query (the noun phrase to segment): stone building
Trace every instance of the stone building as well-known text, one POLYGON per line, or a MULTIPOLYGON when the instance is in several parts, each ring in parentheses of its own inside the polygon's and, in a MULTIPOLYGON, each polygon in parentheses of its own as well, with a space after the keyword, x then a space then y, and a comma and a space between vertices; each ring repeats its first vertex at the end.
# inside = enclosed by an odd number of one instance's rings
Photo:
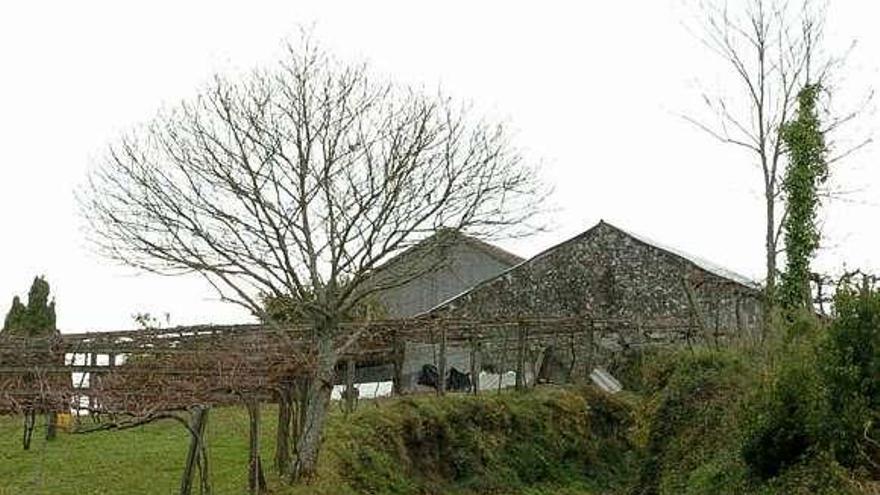
POLYGON ((675 344, 688 340, 717 343, 739 337, 748 338, 759 335, 761 319, 761 290, 756 282, 706 261, 601 221, 587 231, 555 246, 485 281, 430 310, 425 316, 465 319, 579 317, 610 321, 597 345, 608 351, 654 344, 675 344))

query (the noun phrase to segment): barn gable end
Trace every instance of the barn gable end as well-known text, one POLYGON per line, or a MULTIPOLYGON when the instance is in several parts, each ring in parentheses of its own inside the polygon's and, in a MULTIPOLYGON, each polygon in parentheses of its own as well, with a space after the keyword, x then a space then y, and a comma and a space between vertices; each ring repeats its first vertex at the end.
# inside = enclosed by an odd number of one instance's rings
POLYGON ((658 244, 602 221, 584 233, 555 246, 451 299, 429 311, 428 315, 478 319, 488 318, 581 316, 600 319, 620 319, 634 322, 691 321, 705 332, 733 334, 756 334, 760 319, 760 290, 756 283, 706 261, 658 244))

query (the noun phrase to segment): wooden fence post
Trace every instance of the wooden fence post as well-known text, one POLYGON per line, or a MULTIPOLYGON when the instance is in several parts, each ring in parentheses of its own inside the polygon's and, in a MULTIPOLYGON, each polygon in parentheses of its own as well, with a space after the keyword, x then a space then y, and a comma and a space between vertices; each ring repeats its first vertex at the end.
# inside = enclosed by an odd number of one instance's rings
POLYGON ((518 331, 517 336, 517 356, 516 367, 515 388, 518 390, 525 388, 526 382, 524 374, 525 372, 525 356, 526 334, 526 327, 524 323, 520 322, 517 328, 518 331))
POLYGON ((446 390, 447 355, 447 329, 445 324, 441 325, 440 348, 438 370, 438 379, 437 390, 439 395, 444 395, 446 390))
POLYGON ((471 379, 472 391, 474 395, 478 395, 480 388, 480 374, 482 369, 481 358, 481 343, 472 336, 471 339, 471 379))
POLYGON ((355 368, 355 362, 353 358, 349 357, 346 361, 346 369, 344 393, 345 393, 345 411, 346 415, 354 411, 355 399, 356 397, 354 389, 355 368))

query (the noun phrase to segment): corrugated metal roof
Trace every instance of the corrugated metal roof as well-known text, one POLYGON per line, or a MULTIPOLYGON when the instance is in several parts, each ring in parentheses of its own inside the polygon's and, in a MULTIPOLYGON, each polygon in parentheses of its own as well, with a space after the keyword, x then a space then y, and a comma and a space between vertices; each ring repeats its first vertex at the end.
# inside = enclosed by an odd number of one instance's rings
POLYGON ((427 249, 434 242, 442 242, 450 246, 458 243, 468 245, 506 265, 513 266, 522 263, 525 259, 501 248, 479 239, 465 234, 453 229, 445 229, 423 239, 394 256, 375 269, 375 272, 386 270, 396 264, 403 262, 408 258, 414 256, 418 256, 422 249, 427 249), (452 236, 440 241, 441 236, 452 236))
POLYGON ((720 277, 731 280, 754 289, 759 289, 760 285, 757 281, 710 261, 657 241, 642 235, 621 228, 613 225, 605 221, 604 223, 646 244, 668 252, 685 259, 691 262, 706 271, 714 274, 720 277))

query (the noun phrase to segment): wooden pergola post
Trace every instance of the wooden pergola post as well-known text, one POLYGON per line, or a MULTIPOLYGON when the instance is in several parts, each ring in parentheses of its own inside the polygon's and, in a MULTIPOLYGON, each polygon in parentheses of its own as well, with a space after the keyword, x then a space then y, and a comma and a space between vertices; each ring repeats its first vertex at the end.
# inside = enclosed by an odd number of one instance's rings
POLYGON ((595 358, 594 354, 595 348, 595 337, 596 327, 595 322, 591 317, 585 325, 587 333, 587 345, 588 345, 585 363, 586 370, 585 371, 586 383, 590 383, 592 370, 595 366, 595 358))
POLYGON ((471 371, 470 369, 472 391, 474 395, 478 395, 480 388, 480 374, 482 369, 481 358, 481 342, 472 335, 471 338, 471 371))
POLYGON ((354 389, 354 383, 356 367, 355 360, 349 356, 346 361, 345 388, 344 386, 345 413, 349 414, 354 411, 356 395, 354 389))
POLYGON ((397 396, 403 395, 404 391, 403 380, 403 368, 405 357, 405 346, 400 334, 400 329, 395 327, 392 340, 392 356, 393 362, 392 385, 392 395, 397 396))
POLYGON ((518 391, 524 389, 526 384, 525 375, 525 350, 527 333, 527 329, 525 323, 521 321, 517 327, 517 349, 516 368, 515 387, 518 391))
POLYGON ((437 390, 439 395, 445 395, 446 389, 447 356, 447 329, 445 324, 441 325, 440 340, 440 347, 438 363, 438 377, 437 390))

